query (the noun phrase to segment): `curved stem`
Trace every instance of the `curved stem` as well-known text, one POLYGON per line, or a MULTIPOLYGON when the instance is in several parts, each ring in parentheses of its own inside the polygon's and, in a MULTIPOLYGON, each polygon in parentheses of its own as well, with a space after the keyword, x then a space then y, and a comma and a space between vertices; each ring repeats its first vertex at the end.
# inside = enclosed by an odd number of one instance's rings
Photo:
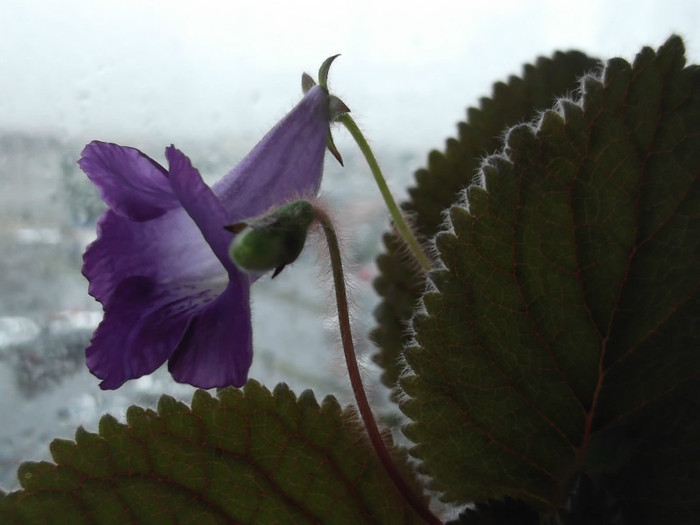
POLYGON ((354 348, 351 331, 346 288, 338 239, 329 216, 321 209, 314 205, 314 217, 321 224, 327 241, 331 263, 335 289, 341 339, 352 388, 360 414, 372 445, 380 461, 396 487, 405 499, 422 518, 429 524, 437 525, 442 523, 430 510, 420 496, 416 495, 397 469, 382 438, 373 415, 363 386, 354 348))
POLYGON ((338 117, 337 121, 343 124, 348 130, 358 145, 368 164, 391 215, 397 229, 423 270, 427 273, 431 268, 431 262, 422 249, 413 232, 406 222, 390 191, 376 159, 367 141, 359 128, 350 115, 346 113, 338 117))

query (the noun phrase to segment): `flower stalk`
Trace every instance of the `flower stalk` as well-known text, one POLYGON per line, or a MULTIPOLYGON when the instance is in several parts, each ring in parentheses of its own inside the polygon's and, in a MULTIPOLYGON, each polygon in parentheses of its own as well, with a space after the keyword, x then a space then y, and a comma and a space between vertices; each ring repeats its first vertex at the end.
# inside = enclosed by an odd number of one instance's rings
POLYGON ((374 177, 381 194, 388 208, 395 225, 401 236, 423 270, 428 273, 432 266, 430 260, 421 247, 412 230, 408 225, 393 197, 390 191, 377 161, 367 141, 358 126, 349 114, 345 113, 337 117, 336 121, 342 123, 350 133, 364 156, 374 177))
POLYGON ((385 470, 392 480, 397 489, 411 506, 427 523, 436 525, 443 523, 431 511, 420 496, 415 493, 398 470, 382 438, 372 412, 364 389, 353 343, 345 281, 339 244, 338 239, 331 220, 327 213, 318 206, 313 206, 314 219, 320 224, 324 232, 329 252, 336 296, 336 300, 341 340, 352 389, 356 400, 359 411, 373 448, 385 470))
MULTIPOLYGON (((368 142, 355 122, 349 114, 350 110, 343 101, 334 95, 330 95, 331 121, 342 123, 354 139, 365 158, 374 177, 378 187, 393 220, 396 228, 423 271, 427 273, 432 267, 430 259, 425 253, 401 212, 390 191, 377 161, 368 142)), ((333 62, 339 55, 335 55, 326 59, 321 66, 318 73, 318 83, 323 89, 328 90, 328 76, 330 68, 333 62)), ((317 84, 311 76, 305 73, 302 77, 302 89, 305 94, 317 84)), ((342 166, 344 164, 329 132, 328 139, 328 148, 342 166)))

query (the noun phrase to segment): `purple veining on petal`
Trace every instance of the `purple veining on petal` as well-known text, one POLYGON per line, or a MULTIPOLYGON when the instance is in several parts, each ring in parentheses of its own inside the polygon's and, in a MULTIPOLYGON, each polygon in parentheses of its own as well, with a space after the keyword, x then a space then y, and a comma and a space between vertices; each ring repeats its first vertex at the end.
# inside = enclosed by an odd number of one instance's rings
POLYGON ((188 158, 173 146, 166 149, 169 171, 136 149, 96 141, 85 147, 80 163, 110 208, 99 220, 97 240, 88 247, 84 255, 83 273, 89 281, 89 293, 102 303, 105 314, 86 352, 88 368, 102 380, 101 388, 116 389, 126 381, 152 372, 167 360, 174 379, 200 387, 243 386, 252 360, 252 336, 249 299, 251 276, 241 273, 228 258, 228 247, 234 236, 223 226, 259 215, 296 197, 315 195, 320 187, 329 121, 327 91, 318 87, 311 89, 298 105, 270 131, 238 166, 210 190, 188 158))

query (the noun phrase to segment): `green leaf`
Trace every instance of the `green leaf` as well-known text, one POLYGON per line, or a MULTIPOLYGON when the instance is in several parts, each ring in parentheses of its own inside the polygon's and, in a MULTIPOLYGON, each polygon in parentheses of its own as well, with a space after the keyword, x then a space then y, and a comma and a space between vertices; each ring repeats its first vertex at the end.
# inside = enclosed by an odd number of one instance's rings
POLYGON ((28 524, 221 523, 421 523, 406 505, 377 460, 354 411, 340 408, 335 399, 327 396, 320 408, 310 390, 297 397, 282 383, 272 393, 251 380, 243 390, 220 389, 217 400, 201 389, 194 394, 191 409, 167 396, 161 398, 156 412, 132 406, 127 413, 127 424, 120 424, 111 416, 102 417, 97 435, 78 428, 75 441, 55 440, 50 447, 55 463, 23 463, 18 474, 23 489, 0 498, 0 523, 28 524))
MULTIPOLYGON (((472 180, 485 156, 494 152, 502 146, 502 133, 506 127, 535 118, 538 112, 550 107, 556 97, 575 90, 578 80, 584 73, 602 67, 600 62, 579 52, 558 53, 551 58, 539 58, 534 65, 525 65, 522 78, 513 76, 505 83, 500 82, 494 85, 492 98, 481 98, 480 108, 469 108, 467 123, 460 123, 458 139, 448 139, 445 153, 432 151, 428 158, 428 167, 415 173, 416 187, 409 189, 411 200, 401 205, 421 238, 430 239, 438 232, 444 220, 443 211, 457 199, 460 193, 472 180)), ((392 233, 383 235, 387 251, 376 259, 381 275, 375 280, 375 288, 383 300, 374 313, 378 324, 371 336, 380 349, 374 359, 384 370, 382 381, 392 389, 403 368, 400 356, 403 346, 409 340, 406 326, 423 291, 425 282, 412 258, 392 233)))
POLYGON ((505 500, 499 501, 490 501, 486 503, 477 503, 460 513, 457 519, 449 522, 445 525, 539 525, 540 521, 538 513, 523 503, 523 502, 506 498, 505 500))
POLYGON ((700 470, 700 397, 697 379, 672 392, 669 396, 654 401, 624 424, 613 425, 598 432, 592 440, 584 466, 595 479, 597 486, 603 488, 609 499, 622 509, 627 524, 695 523, 700 513, 700 485, 698 481, 700 470))
POLYGON ((553 512, 567 501, 575 474, 583 470, 596 479, 625 480, 630 484, 609 489, 630 508, 700 512, 700 413, 690 400, 700 399, 699 257, 700 251, 700 68, 684 67, 683 42, 673 36, 657 52, 643 48, 632 66, 620 58, 609 61, 601 77, 590 75, 583 79, 581 100, 562 99, 533 125, 521 124, 508 130, 504 151, 485 160, 479 179, 449 211, 449 228, 435 238, 443 267, 432 272, 421 310, 414 318, 415 341, 403 353, 411 372, 400 382, 403 392, 403 410, 413 421, 404 432, 417 446, 412 450, 446 500, 461 503, 511 497, 523 500, 545 512, 553 512), (662 491, 653 502, 645 485, 662 491))

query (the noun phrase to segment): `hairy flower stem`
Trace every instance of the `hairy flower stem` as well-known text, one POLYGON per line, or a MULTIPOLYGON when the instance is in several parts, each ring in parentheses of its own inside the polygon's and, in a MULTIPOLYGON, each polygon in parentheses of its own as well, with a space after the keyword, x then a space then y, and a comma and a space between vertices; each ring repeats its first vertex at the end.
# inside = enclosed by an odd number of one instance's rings
POLYGON ((385 470, 398 490, 415 511, 428 523, 437 525, 442 523, 430 510, 421 497, 416 494, 406 482, 393 461, 384 441, 381 436, 372 412, 363 386, 352 338, 345 281, 338 239, 330 218, 327 213, 314 205, 314 217, 322 226, 327 242, 333 275, 341 339, 352 388, 359 410, 362 419, 372 445, 385 470))
POLYGON ((405 220, 390 191, 376 159, 367 141, 359 128, 350 115, 346 113, 338 117, 336 120, 344 125, 353 137, 364 156, 368 164, 377 184, 381 194, 388 208, 397 229, 423 270, 427 273, 431 268, 432 264, 418 242, 413 232, 405 220))

